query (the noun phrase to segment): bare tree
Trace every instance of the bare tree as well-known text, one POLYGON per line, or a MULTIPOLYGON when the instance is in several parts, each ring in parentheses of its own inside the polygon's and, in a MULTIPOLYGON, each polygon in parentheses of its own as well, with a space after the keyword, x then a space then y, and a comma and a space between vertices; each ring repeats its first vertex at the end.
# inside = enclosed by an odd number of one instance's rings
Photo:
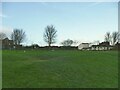
POLYGON ((52 44, 56 42, 56 38, 57 34, 56 35, 57 31, 53 25, 48 26, 50 25, 48 25, 45 29, 44 36, 43 34, 44 40, 48 45, 50 48, 51 44, 52 44))
POLYGON ((6 38, 7 38, 6 34, 2 32, 0 32, 0 39, 2 40, 6 38))
POLYGON ((70 46, 74 43, 73 40, 67 39, 68 40, 64 40, 63 42, 60 43, 64 46, 70 46))
POLYGON ((110 43, 111 41, 111 36, 110 32, 106 32, 105 37, 105 41, 110 43))
POLYGON ((15 45, 20 45, 20 43, 22 43, 25 39, 26 35, 24 31, 21 29, 14 29, 11 35, 11 39, 12 39, 15 45))
POLYGON ((112 33, 112 44, 115 45, 118 41, 119 37, 119 33, 115 31, 115 32, 112 33))

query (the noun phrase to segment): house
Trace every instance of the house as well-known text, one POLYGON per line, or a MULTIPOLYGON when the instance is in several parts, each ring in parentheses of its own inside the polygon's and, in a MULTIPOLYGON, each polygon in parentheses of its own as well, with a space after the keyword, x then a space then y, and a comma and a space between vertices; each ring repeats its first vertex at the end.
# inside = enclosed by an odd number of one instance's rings
POLYGON ((98 45, 94 45, 90 46, 90 43, 81 43, 78 47, 79 50, 109 50, 113 49, 113 46, 110 45, 109 42, 104 42, 100 43, 98 45))
POLYGON ((80 50, 88 49, 89 47, 89 43, 81 43, 78 47, 79 51, 80 50))
POLYGON ((8 40, 10 39, 6 38, 2 40, 0 40, 2 43, 2 49, 12 49, 14 46, 13 40, 8 40))
POLYGON ((108 43, 110 42, 101 42, 103 43, 99 43, 99 45, 93 45, 88 49, 93 50, 111 50, 113 47, 108 43))

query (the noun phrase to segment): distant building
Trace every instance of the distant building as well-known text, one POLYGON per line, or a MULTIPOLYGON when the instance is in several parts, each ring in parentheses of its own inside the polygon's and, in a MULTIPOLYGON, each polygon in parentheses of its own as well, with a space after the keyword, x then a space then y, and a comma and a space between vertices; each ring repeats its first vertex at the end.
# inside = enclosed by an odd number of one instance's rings
POLYGON ((2 49, 13 49, 14 45, 13 40, 8 40, 10 39, 6 38, 2 40, 0 40, 1 43, 2 41, 2 49))
POLYGON ((81 43, 78 47, 79 50, 110 50, 114 47, 110 45, 109 42, 103 42, 101 43, 97 44, 99 45, 92 45, 91 47, 89 43, 81 43))
POLYGON ((88 49, 91 50, 111 50, 113 47, 108 43, 110 42, 103 42, 98 45, 93 45, 88 49))
POLYGON ((82 44, 78 45, 78 49, 81 50, 88 49, 89 47, 89 43, 80 43, 82 44))

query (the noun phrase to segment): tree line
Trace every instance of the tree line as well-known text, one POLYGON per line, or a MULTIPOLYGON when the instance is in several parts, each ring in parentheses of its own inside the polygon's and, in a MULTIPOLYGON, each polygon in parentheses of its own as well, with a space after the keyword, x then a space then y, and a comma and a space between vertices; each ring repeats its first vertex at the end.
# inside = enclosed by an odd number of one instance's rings
MULTIPOLYGON (((55 26, 51 25, 47 25, 45 28, 45 30, 43 34, 43 38, 46 43, 47 43, 50 48, 52 44, 56 43, 57 34, 57 30, 56 30, 55 26)), ((11 41, 12 39, 15 45, 19 45, 23 42, 24 42, 26 38, 26 34, 25 31, 24 31, 21 29, 14 29, 12 33, 11 34, 10 39, 11 37, 11 41)), ((120 39, 120 33, 116 31, 115 31, 111 33, 110 32, 106 32, 105 36, 104 40, 105 39, 104 41, 111 43, 113 45, 115 45, 120 39)), ((79 41, 74 41, 70 39, 67 39, 62 42, 60 43, 64 46, 71 46, 73 44, 77 44, 78 42, 79 41)), ((0 39, 3 39, 7 37, 5 33, 0 33, 0 39)))

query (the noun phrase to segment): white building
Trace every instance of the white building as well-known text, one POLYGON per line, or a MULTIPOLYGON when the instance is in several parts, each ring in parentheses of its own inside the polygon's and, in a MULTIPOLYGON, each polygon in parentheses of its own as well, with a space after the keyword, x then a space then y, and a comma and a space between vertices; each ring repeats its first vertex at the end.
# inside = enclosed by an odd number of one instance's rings
POLYGON ((90 48, 90 50, 111 50, 113 47, 108 43, 110 42, 101 42, 103 43, 99 43, 99 45, 92 45, 90 48))
POLYGON ((103 43, 99 43, 99 45, 90 45, 90 43, 81 43, 78 47, 79 50, 111 50, 113 47, 108 43, 110 42, 101 42, 103 43))
POLYGON ((89 43, 80 43, 82 44, 78 45, 78 49, 81 50, 83 50, 89 48, 89 43))

